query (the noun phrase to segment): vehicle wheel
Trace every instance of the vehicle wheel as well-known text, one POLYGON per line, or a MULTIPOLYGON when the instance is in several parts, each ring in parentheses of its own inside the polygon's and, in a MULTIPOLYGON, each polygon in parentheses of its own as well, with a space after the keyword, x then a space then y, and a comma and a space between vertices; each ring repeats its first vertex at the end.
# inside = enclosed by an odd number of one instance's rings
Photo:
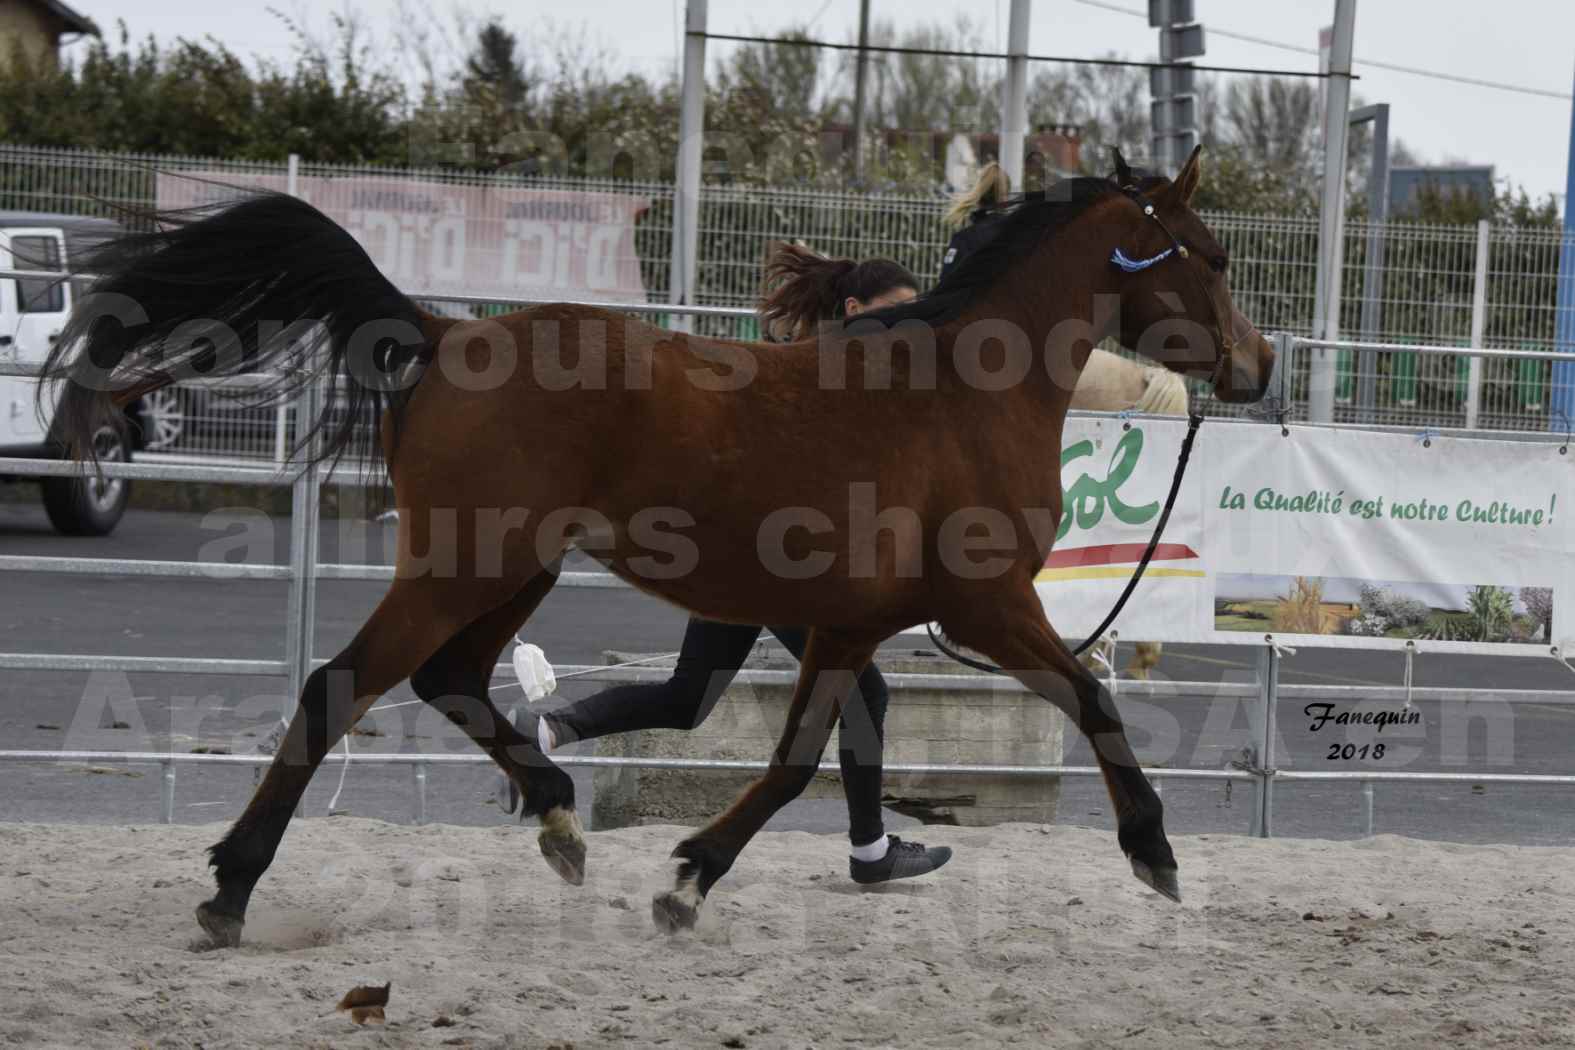
POLYGON ((139 408, 138 419, 142 429, 142 447, 151 451, 171 448, 180 439, 185 429, 186 415, 180 394, 175 388, 165 388, 143 396, 139 408))
MULTIPOLYGON (((112 532, 121 518, 129 501, 130 483, 126 479, 97 476, 90 470, 85 475, 45 478, 43 485, 43 502, 50 521, 61 534, 72 536, 102 536, 112 532)), ((104 426, 95 433, 94 442, 98 457, 103 462, 124 463, 130 460, 129 446, 123 432, 115 427, 104 426)))

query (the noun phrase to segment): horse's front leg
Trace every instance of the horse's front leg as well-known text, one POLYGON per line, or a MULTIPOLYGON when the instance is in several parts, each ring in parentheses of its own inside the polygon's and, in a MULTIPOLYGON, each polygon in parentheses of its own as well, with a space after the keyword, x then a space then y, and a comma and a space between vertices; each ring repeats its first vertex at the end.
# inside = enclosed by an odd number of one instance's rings
POLYGON ((815 628, 810 634, 783 734, 774 752, 770 767, 720 816, 674 849, 674 887, 653 897, 653 919, 660 928, 670 932, 695 926, 704 897, 727 871, 756 832, 783 806, 799 796, 811 782, 843 702, 857 689, 856 680, 873 655, 880 638, 815 628))
POLYGON ((1140 767, 1113 699, 1098 678, 1078 661, 1047 621, 1037 596, 1030 586, 1010 589, 989 601, 976 600, 965 603, 966 614, 941 622, 949 636, 989 656, 1006 672, 1061 709, 1091 743, 1117 815, 1119 843, 1130 862, 1134 875, 1153 889, 1176 902, 1180 900, 1176 860, 1163 828, 1163 807, 1160 799, 1140 767))

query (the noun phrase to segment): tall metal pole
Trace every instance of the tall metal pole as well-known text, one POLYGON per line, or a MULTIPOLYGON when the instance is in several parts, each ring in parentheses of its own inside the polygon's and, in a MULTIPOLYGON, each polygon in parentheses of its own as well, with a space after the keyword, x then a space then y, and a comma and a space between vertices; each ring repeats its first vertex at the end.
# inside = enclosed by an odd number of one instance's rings
POLYGON ((1196 71, 1188 60, 1203 56, 1206 45, 1204 27, 1196 22, 1195 0, 1150 0, 1148 14, 1149 26, 1158 29, 1159 59, 1163 66, 1151 69, 1149 77, 1150 95, 1152 167, 1159 173, 1172 177, 1200 140, 1197 118, 1196 71))
MULTIPOLYGON (((292 485, 291 510, 290 565, 291 570, 287 606, 286 658, 292 705, 297 705, 314 664, 315 602, 320 524, 320 476, 318 466, 309 463, 321 439, 320 435, 301 445, 301 454, 308 464, 303 464, 292 485)), ((321 414, 323 403, 323 379, 313 378, 304 384, 293 403, 298 436, 321 414)))
MULTIPOLYGON (((1475 262, 1471 331, 1471 346, 1480 349, 1484 347, 1487 309, 1488 264, 1491 248, 1491 223, 1485 219, 1479 221, 1475 262)), ((1481 407, 1481 393, 1484 361, 1481 357, 1473 356, 1468 359, 1468 382, 1465 411, 1465 429, 1478 429, 1481 407)))
POLYGON ((1278 696, 1279 652, 1271 641, 1260 651, 1259 670, 1261 714, 1261 734, 1257 749, 1257 762, 1260 768, 1256 811, 1251 834, 1264 838, 1272 837, 1273 781, 1275 766, 1275 745, 1277 737, 1276 719, 1278 696))
MULTIPOLYGON (((275 433, 274 456, 275 465, 282 469, 288 458, 288 445, 287 436, 290 408, 288 404, 281 400, 275 409, 275 433)), ((286 193, 292 197, 299 197, 299 155, 292 152, 287 158, 287 182, 286 193)))
MULTIPOLYGON (((319 415, 322 406, 323 384, 321 377, 314 377, 300 389, 292 405, 297 437, 305 463, 292 484, 291 497, 290 583, 287 601, 286 658, 293 716, 308 677, 313 669, 316 578, 320 527, 321 495, 318 467, 310 462, 321 436, 308 443, 301 438, 319 415)), ((299 197, 299 155, 291 153, 287 163, 287 194, 299 197)), ((276 444, 280 447, 279 460, 282 467, 285 459, 282 449, 284 437, 285 407, 281 402, 276 415, 276 444)))
MULTIPOLYGON (((1361 333, 1364 341, 1382 341, 1382 301, 1384 278, 1383 266, 1389 202, 1389 104, 1381 103, 1352 112, 1351 119, 1353 124, 1365 119, 1371 119, 1373 139, 1371 167, 1368 182, 1369 236, 1364 273, 1361 333)), ((1358 363, 1357 401, 1359 408, 1358 422, 1376 423, 1377 355, 1375 351, 1362 351, 1358 363)))
POLYGON ((1030 0, 1011 0, 1009 23, 1007 71, 1003 87, 1000 163, 1015 189, 1023 189, 1025 141, 1027 126, 1026 92, 1028 43, 1030 15, 1030 0))
MULTIPOLYGON (((1338 339, 1343 253, 1345 175, 1349 126, 1348 121, 1356 0, 1336 0, 1334 27, 1326 92, 1326 138, 1313 330, 1316 337, 1338 339)), ((1309 354, 1309 419, 1313 422, 1332 422, 1336 379, 1336 351, 1315 347, 1309 354)))
MULTIPOLYGON (((696 303, 695 279, 698 242, 699 202, 703 145, 705 46, 707 20, 707 0, 687 0, 676 178, 674 195, 669 300, 673 304, 692 305, 696 303)), ((671 326, 676 330, 689 331, 691 322, 688 317, 674 317, 671 326)))
MULTIPOLYGON (((1556 350, 1567 353, 1575 353, 1575 107, 1572 109, 1564 217, 1564 237, 1561 250, 1556 305, 1556 350)), ((1558 362, 1553 364, 1549 397, 1549 429, 1562 432, 1569 429, 1569 421, 1575 418, 1575 363, 1558 362)))
POLYGON ((864 159, 863 146, 867 97, 869 16, 870 12, 870 0, 861 0, 859 21, 854 108, 852 121, 853 175, 855 182, 862 180, 864 159))

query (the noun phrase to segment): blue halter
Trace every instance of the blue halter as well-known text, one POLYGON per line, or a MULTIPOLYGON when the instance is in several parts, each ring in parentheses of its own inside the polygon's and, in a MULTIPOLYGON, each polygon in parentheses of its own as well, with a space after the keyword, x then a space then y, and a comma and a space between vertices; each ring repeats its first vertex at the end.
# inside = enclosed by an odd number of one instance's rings
POLYGON ((1166 259, 1176 252, 1173 246, 1150 258, 1143 260, 1134 260, 1130 258, 1119 248, 1115 250, 1111 258, 1111 262, 1127 273, 1136 273, 1147 269, 1166 259))

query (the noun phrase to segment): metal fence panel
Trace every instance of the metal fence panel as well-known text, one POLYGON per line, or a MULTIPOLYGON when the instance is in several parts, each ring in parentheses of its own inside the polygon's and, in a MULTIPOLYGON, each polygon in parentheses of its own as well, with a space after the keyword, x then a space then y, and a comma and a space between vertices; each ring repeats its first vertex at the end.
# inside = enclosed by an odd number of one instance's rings
MULTIPOLYGON (((827 254, 856 258, 889 257, 910 268, 925 284, 935 279, 948 237, 942 195, 864 193, 711 184, 703 188, 699 229, 698 302, 751 309, 759 293, 761 264, 774 240, 800 241, 827 254)), ((1368 342, 1470 345, 1476 264, 1476 229, 1393 222, 1382 226, 1353 221, 1347 224, 1341 333, 1368 342)), ((158 170, 201 170, 221 178, 287 174, 284 163, 0 146, 0 208, 126 217, 119 209, 152 209, 158 170)), ((1236 303, 1262 330, 1311 335, 1318 237, 1316 218, 1212 213, 1204 216, 1231 258, 1230 281, 1236 303)), ((1366 355, 1342 350, 1337 361, 1335 421, 1422 427, 1463 427, 1474 376, 1467 356, 1366 355)), ((1492 230, 1486 267, 1484 346, 1513 349, 1553 350, 1559 257, 1566 238, 1559 230, 1500 228, 1492 230)), ((276 461, 293 445, 290 411, 192 388, 168 393, 154 404, 153 451, 164 454, 276 461)), ((404 177, 453 185, 635 194, 649 202, 635 229, 634 251, 650 300, 664 301, 669 290, 673 189, 669 183, 302 163, 300 176, 335 179, 404 177)), ((1569 421, 1549 420, 1551 362, 1487 360, 1481 364, 1476 427, 1505 430, 1567 429, 1569 421)), ((701 333, 755 339, 760 333, 753 317, 701 317, 694 326, 701 333)), ((514 308, 512 304, 432 300, 423 304, 449 314, 490 315, 514 308)), ((1294 362, 1290 419, 1305 419, 1307 364, 1294 362)), ((503 222, 502 210, 469 217, 472 221, 503 222)), ((1210 405, 1211 413, 1237 414, 1237 406, 1210 405)))

